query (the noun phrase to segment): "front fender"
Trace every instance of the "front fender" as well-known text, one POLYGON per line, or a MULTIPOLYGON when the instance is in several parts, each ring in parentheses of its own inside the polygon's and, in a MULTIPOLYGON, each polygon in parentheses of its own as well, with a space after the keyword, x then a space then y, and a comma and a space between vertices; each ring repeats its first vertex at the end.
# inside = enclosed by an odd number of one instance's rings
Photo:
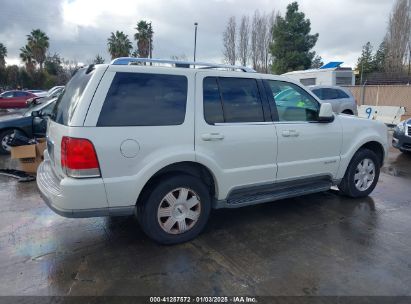
POLYGON ((355 153, 364 145, 370 142, 376 142, 380 144, 384 150, 384 155, 386 158, 388 151, 388 129, 383 123, 376 121, 359 118, 352 116, 345 116, 340 116, 342 121, 343 131, 343 141, 340 166, 337 175, 337 179, 342 179, 350 162, 355 153))

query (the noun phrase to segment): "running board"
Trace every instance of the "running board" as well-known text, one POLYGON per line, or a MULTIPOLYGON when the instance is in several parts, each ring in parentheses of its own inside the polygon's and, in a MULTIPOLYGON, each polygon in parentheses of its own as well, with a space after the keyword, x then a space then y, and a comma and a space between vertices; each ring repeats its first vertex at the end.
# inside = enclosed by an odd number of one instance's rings
POLYGON ((314 179, 302 180, 298 181, 286 182, 271 184, 267 185, 244 188, 232 191, 226 200, 215 201, 213 206, 215 209, 226 208, 235 208, 252 205, 270 202, 283 199, 301 196, 309 194, 327 191, 333 186, 333 182, 328 178, 316 178, 314 179))

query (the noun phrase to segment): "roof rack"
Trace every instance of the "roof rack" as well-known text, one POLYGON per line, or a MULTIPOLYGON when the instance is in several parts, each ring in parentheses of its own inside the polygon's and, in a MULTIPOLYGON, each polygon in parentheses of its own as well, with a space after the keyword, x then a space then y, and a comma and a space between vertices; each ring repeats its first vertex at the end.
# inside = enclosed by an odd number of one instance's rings
POLYGON ((186 68, 211 69, 219 69, 238 70, 249 73, 253 73, 257 72, 254 69, 243 66, 239 66, 219 64, 208 63, 202 62, 178 61, 174 60, 154 59, 146 58, 124 57, 120 57, 113 60, 111 62, 112 65, 127 65, 140 64, 138 63, 144 64, 148 63, 153 64, 160 64, 171 65, 175 67, 186 68))

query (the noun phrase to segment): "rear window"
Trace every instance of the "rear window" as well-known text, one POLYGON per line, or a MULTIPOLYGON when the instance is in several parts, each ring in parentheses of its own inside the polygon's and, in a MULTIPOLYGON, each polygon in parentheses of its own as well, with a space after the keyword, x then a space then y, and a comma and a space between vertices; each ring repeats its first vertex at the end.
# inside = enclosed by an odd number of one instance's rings
POLYGON ((67 125, 71 119, 74 113, 80 99, 83 94, 84 90, 88 83, 94 71, 87 72, 87 68, 82 68, 77 71, 71 79, 66 86, 64 91, 58 98, 52 114, 52 118, 55 122, 60 124, 67 125))
POLYGON ((184 122, 186 109, 187 97, 187 80, 186 76, 142 73, 132 73, 120 72, 116 73, 103 105, 97 125, 100 126, 154 126, 179 125, 184 122))

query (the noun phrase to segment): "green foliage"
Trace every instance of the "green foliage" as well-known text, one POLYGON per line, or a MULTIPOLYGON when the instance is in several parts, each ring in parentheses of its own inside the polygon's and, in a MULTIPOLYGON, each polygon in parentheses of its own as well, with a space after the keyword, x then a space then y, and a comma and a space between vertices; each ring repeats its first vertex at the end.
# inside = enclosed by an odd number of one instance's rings
POLYGON ((373 47, 370 42, 367 42, 363 47, 361 56, 358 58, 357 65, 357 70, 364 74, 368 74, 374 71, 375 71, 374 63, 373 48, 373 47))
POLYGON ((33 57, 39 65, 41 70, 43 69, 43 65, 45 60, 46 60, 46 53, 49 47, 49 38, 44 32, 39 29, 35 29, 28 35, 27 36, 27 41, 28 41, 27 45, 29 49, 30 49, 33 56, 33 57))
POLYGON ((293 2, 287 6, 287 11, 285 17, 278 15, 272 30, 273 36, 273 42, 270 47, 270 51, 273 58, 273 62, 272 69, 274 73, 281 74, 290 71, 302 69, 307 69, 311 67, 312 60, 316 54, 310 50, 315 46, 318 39, 318 33, 313 35, 310 34, 311 30, 310 20, 305 18, 305 14, 299 11, 298 2, 293 2))
POLYGON ((385 69, 386 60, 387 54, 387 48, 386 43, 384 40, 380 45, 373 58, 373 65, 375 70, 379 72, 383 72, 385 69))
POLYGON ((98 54, 97 54, 93 61, 94 64, 104 64, 105 60, 98 54))
POLYGON ((311 68, 316 69, 317 69, 323 66, 324 64, 324 63, 321 56, 317 55, 316 55, 312 61, 311 66, 311 68))
POLYGON ((142 20, 137 23, 137 27, 135 29, 138 31, 134 34, 134 38, 137 42, 137 49, 138 57, 145 58, 151 57, 152 52, 153 48, 153 35, 154 33, 151 22, 147 22, 147 21, 142 20))
POLYGON ((60 73, 61 73, 63 69, 62 66, 62 60, 58 54, 56 53, 53 55, 48 55, 45 62, 45 69, 48 74, 56 76, 60 73))
POLYGON ((126 57, 130 55, 130 52, 132 48, 132 44, 128 37, 129 36, 125 34, 121 31, 116 31, 114 34, 113 31, 108 39, 107 46, 108 44, 108 50, 112 58, 112 59, 120 57, 126 57))
POLYGON ((6 46, 2 43, 0 43, 0 68, 4 68, 5 66, 5 57, 7 57, 7 50, 6 46))
POLYGON ((20 57, 23 62, 25 65, 27 72, 31 73, 33 72, 35 68, 35 63, 36 65, 34 58, 31 48, 27 45, 21 48, 20 49, 20 57))

